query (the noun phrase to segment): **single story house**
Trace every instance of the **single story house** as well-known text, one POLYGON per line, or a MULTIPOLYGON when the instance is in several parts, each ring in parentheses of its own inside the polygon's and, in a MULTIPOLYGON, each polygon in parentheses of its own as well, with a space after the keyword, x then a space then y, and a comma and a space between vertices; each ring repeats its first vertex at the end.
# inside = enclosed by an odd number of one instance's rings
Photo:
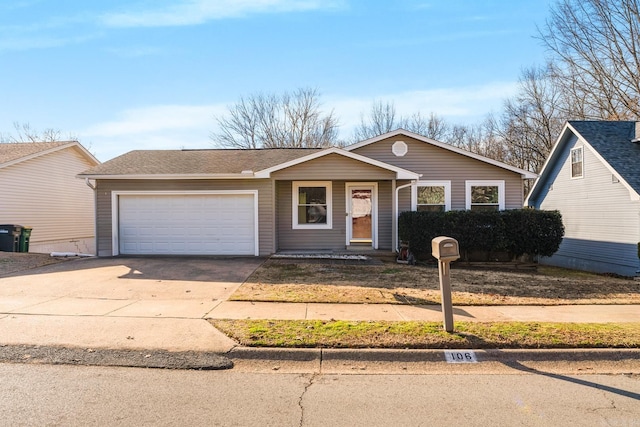
POLYGON ((166 254, 267 255, 282 251, 368 249, 395 251, 397 247, 397 216, 402 210, 501 209, 522 208, 524 200, 524 180, 535 178, 536 174, 403 130, 397 130, 344 148, 235 150, 226 149, 150 151, 132 151, 79 174, 95 182, 97 243, 99 257, 123 254, 166 254))
POLYGON ((638 246, 640 234, 640 123, 631 121, 569 121, 565 125, 526 201, 527 205, 540 209, 561 211, 565 228, 565 236, 559 249, 552 257, 539 259, 541 263, 589 271, 634 276, 639 271, 638 246))
POLYGON ((66 142, 0 143, 0 187, 2 191, 0 206, 0 225, 19 225, 32 228, 28 251, 45 253, 56 252, 95 253, 95 217, 94 192, 84 182, 77 179, 76 175, 101 163, 77 141, 66 142))

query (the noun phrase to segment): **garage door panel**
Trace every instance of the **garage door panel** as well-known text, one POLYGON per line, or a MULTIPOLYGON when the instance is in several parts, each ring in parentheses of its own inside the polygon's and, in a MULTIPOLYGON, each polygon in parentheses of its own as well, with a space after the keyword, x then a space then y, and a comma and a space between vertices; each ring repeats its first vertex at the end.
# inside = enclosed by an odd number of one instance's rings
POLYGON ((209 194, 207 195, 120 195, 119 200, 119 246, 121 254, 175 254, 196 255, 200 254, 223 255, 255 255, 255 211, 253 194, 209 194))

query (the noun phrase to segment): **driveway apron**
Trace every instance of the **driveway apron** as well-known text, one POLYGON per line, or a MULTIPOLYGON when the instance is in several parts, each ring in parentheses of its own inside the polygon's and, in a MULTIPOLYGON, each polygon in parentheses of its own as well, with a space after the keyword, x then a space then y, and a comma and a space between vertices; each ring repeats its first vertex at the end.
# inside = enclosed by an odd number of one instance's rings
POLYGON ((0 344, 37 344, 129 348, 161 348, 170 350, 207 349, 225 350, 234 345, 230 340, 215 339, 216 331, 203 317, 231 295, 264 260, 256 257, 221 258, 201 257, 118 257, 81 259, 29 270, 0 278, 0 344), (219 341, 209 345, 206 340, 219 341))

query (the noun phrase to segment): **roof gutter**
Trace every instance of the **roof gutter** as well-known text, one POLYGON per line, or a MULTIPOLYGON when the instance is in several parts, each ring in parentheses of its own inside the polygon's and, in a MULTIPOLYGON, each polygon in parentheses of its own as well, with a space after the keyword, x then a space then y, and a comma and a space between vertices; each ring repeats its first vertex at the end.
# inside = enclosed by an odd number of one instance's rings
POLYGON ((144 175, 138 174, 116 175, 86 174, 81 174, 77 176, 81 178, 97 180, 97 179, 106 180, 176 180, 191 180, 214 179, 253 179, 257 178, 253 172, 247 172, 243 171, 243 173, 235 174, 168 174, 144 175))

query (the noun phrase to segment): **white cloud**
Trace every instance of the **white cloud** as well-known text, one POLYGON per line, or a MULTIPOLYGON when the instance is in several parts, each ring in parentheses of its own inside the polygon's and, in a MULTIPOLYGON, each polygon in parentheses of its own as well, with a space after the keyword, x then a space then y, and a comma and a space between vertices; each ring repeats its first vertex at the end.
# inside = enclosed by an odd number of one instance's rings
MULTIPOLYGON (((213 148, 209 135, 217 130, 214 117, 224 115, 228 112, 227 104, 220 103, 205 105, 160 105, 129 109, 121 112, 115 120, 99 123, 77 132, 81 141, 89 145, 98 158, 104 161, 131 150, 144 149, 213 148)), ((347 140, 360 121, 361 114, 367 115, 374 101, 393 102, 398 115, 409 116, 418 112, 426 116, 432 112, 454 124, 470 124, 478 122, 490 112, 500 110, 504 99, 515 94, 518 83, 506 82, 498 82, 485 85, 410 91, 377 95, 372 97, 354 97, 337 95, 327 96, 323 99, 323 111, 333 110, 340 123, 340 137, 347 140)))
POLYGON ((141 149, 211 148, 211 141, 209 136, 215 125, 214 116, 224 114, 227 105, 217 104, 210 105, 159 105, 125 110, 114 120, 95 124, 83 130, 77 132, 80 139, 91 145, 91 149, 100 160, 104 161, 132 150, 141 149))
POLYGON ((138 10, 132 9, 121 12, 115 12, 104 14, 101 20, 104 25, 111 27, 152 27, 197 25, 212 20, 228 18, 234 18, 256 13, 271 13, 298 12, 322 9, 328 9, 338 7, 341 1, 337 0, 202 0, 184 0, 176 4, 168 5, 154 9, 138 10))
POLYGON ((219 113, 221 109, 219 105, 159 105, 126 110, 120 114, 120 119, 94 125, 84 131, 86 135, 115 136, 153 132, 198 127, 206 123, 210 125, 213 121, 213 115, 219 113))
POLYGON ((334 109, 335 114, 340 120, 342 138, 348 138, 356 126, 360 123, 361 115, 368 116, 373 102, 390 102, 394 104, 398 116, 408 116, 419 112, 424 115, 428 115, 432 112, 455 124, 468 124, 476 122, 482 119, 489 113, 500 109, 505 99, 515 94, 517 90, 517 82, 495 82, 484 85, 409 91, 377 95, 372 97, 351 97, 329 96, 325 102, 325 107, 334 109))

